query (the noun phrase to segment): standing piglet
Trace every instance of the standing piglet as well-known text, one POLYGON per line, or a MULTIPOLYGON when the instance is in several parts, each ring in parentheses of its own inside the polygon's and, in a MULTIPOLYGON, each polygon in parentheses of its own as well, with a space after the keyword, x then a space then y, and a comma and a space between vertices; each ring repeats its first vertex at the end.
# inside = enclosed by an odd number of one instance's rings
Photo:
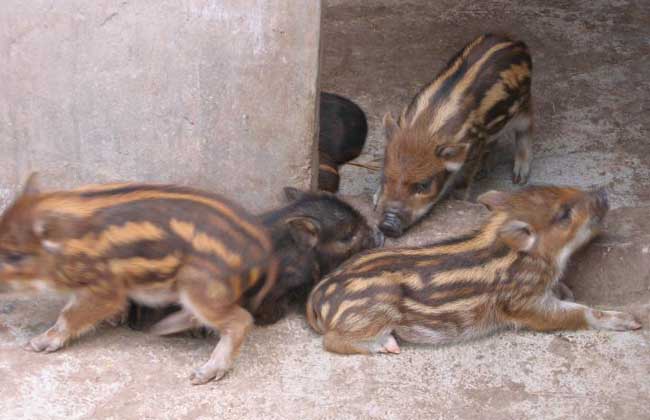
POLYGON ((396 123, 389 113, 384 116, 384 123, 387 139, 381 185, 375 198, 382 215, 379 227, 387 236, 398 237, 409 227, 426 215, 433 205, 460 182, 464 181, 469 191, 472 181, 479 169, 491 143, 506 131, 514 131, 516 146, 513 175, 513 183, 526 183, 530 171, 531 153, 530 134, 532 125, 531 106, 531 78, 532 62, 526 45, 521 41, 514 41, 505 35, 481 35, 468 44, 453 58, 436 78, 418 93, 396 123))
POLYGON ((251 308, 256 308, 274 284, 276 264, 273 258, 270 237, 258 219, 221 196, 176 186, 158 186, 139 184, 112 184, 92 186, 70 191, 40 193, 32 176, 22 194, 3 215, 0 221, 0 282, 21 290, 48 289, 71 293, 71 298, 53 327, 30 341, 26 348, 39 352, 56 351, 103 320, 109 319, 123 312, 129 298, 146 305, 182 304, 183 310, 162 321, 156 329, 161 335, 197 318, 204 326, 219 330, 221 337, 208 362, 194 371, 190 379, 193 384, 201 384, 222 377, 229 369, 253 321, 251 314, 240 305, 241 295, 264 277, 267 281, 252 300, 251 308))
POLYGON ((566 298, 570 293, 560 280, 570 256, 596 234, 608 209, 607 199, 604 191, 589 193, 570 188, 548 187, 531 187, 515 193, 489 191, 478 200, 493 211, 486 224, 478 231, 423 247, 387 249, 367 252, 350 260, 316 286, 309 297, 307 314, 310 325, 323 336, 326 350, 339 353, 372 353, 381 352, 400 353, 394 334, 406 342, 432 344, 446 344, 482 336, 503 328, 526 328, 537 331, 574 330, 588 328, 615 330, 630 330, 640 328, 640 324, 628 313, 596 310, 566 298))

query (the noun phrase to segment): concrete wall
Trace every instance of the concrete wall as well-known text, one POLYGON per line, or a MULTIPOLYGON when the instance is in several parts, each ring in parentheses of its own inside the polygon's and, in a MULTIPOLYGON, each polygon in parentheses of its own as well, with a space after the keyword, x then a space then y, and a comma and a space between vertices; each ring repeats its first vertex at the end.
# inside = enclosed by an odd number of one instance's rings
POLYGON ((320 19, 320 0, 56 0, 4 0, 0 4, 0 208, 33 169, 41 172, 44 183, 51 187, 69 187, 85 183, 118 180, 177 182, 228 193, 256 211, 278 201, 283 185, 309 187, 314 166, 320 19))

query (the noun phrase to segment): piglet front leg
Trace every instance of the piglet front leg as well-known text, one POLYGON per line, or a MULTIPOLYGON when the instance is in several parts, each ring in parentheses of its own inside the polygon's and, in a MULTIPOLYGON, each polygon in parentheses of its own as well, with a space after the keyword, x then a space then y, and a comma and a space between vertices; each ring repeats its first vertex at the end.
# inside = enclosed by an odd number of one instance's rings
POLYGON ((622 331, 635 330, 641 328, 641 324, 630 314, 624 312, 599 310, 576 303, 557 299, 555 296, 547 296, 536 304, 512 314, 515 324, 536 331, 550 331, 592 329, 622 331))
POLYGON ((31 351, 48 353, 56 351, 63 347, 71 338, 77 337, 89 330, 100 322, 123 312, 127 300, 118 293, 111 291, 99 293, 92 293, 88 291, 84 291, 75 294, 66 305, 59 316, 55 325, 43 333, 31 339, 25 348, 31 351))

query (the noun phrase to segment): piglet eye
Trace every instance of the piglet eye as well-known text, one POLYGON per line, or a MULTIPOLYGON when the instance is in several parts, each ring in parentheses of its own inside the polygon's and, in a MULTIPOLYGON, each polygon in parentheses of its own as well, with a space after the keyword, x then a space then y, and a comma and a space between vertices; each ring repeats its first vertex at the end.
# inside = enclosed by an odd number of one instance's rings
POLYGON ((345 233, 340 239, 341 242, 347 242, 351 240, 354 236, 355 232, 353 231, 349 231, 345 233))
POLYGON ((415 192, 421 194, 427 192, 431 186, 432 182, 432 180, 428 180, 426 181, 414 184, 413 188, 415 192))
POLYGON ((566 222, 570 220, 572 213, 572 209, 569 207, 565 207, 567 208, 563 208, 557 215, 556 218, 556 222, 561 223, 562 223, 566 222))
POLYGON ((23 260, 24 256, 23 254, 12 252, 13 253, 6 254, 4 257, 5 262, 12 264, 18 263, 23 260))

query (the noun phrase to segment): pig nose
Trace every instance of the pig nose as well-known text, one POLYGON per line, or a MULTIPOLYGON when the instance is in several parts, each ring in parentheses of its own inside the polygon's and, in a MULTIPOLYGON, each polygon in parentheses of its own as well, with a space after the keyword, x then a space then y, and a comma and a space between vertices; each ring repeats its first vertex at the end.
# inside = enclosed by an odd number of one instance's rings
POLYGON ((374 233, 374 246, 380 248, 378 247, 383 247, 385 241, 385 237, 383 233, 379 230, 376 230, 374 233))
POLYGON ((383 219, 379 226, 380 231, 384 233, 387 237, 399 237, 403 232, 401 221, 400 217, 396 213, 390 212, 386 212, 383 217, 383 219))

